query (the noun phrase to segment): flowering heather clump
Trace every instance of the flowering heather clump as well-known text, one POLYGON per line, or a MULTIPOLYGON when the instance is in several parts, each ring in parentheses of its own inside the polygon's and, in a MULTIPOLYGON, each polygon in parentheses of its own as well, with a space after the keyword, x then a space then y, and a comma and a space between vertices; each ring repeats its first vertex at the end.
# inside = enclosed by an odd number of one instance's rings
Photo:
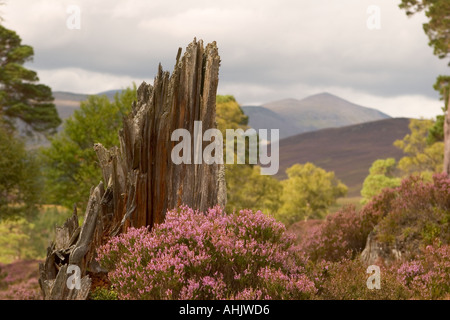
POLYGON ((324 259, 330 261, 340 261, 350 250, 353 258, 364 249, 367 237, 375 228, 376 240, 386 243, 396 243, 403 253, 418 254, 418 250, 433 242, 437 239, 445 244, 450 244, 450 178, 444 174, 435 174, 432 182, 424 182, 420 177, 412 176, 403 180, 399 187, 385 189, 358 212, 351 206, 345 207, 339 212, 329 215, 323 223, 313 225, 305 230, 300 238, 300 247, 314 261, 324 259))
POLYGON ((401 186, 395 189, 396 197, 383 209, 387 211, 385 218, 382 219, 376 230, 378 240, 383 242, 400 244, 400 248, 405 252, 417 253, 417 250, 433 243, 437 240, 445 244, 450 244, 450 228, 449 224, 450 216, 450 178, 444 174, 435 174, 433 177, 433 182, 425 182, 418 177, 411 177, 402 181, 401 186))
POLYGON ((439 247, 436 245, 426 247, 423 254, 418 260, 414 260, 403 263, 398 270, 398 278, 401 283, 409 289, 414 297, 420 299, 449 299, 450 295, 450 245, 443 245, 439 247))
POLYGON ((315 294, 316 290, 313 282, 305 276, 303 265, 307 261, 294 248, 294 236, 287 234, 284 225, 258 211, 243 210, 235 214, 227 214, 219 207, 211 208, 204 214, 184 206, 167 212, 165 222, 154 227, 150 233, 146 228, 135 229, 131 228, 128 232, 112 239, 98 250, 98 260, 102 265, 110 270, 109 277, 120 299, 306 299, 315 294))
POLYGON ((315 224, 303 231, 304 233, 301 238, 299 248, 303 251, 314 261, 323 259, 329 261, 338 261, 344 257, 350 252, 354 256, 364 248, 368 232, 363 232, 363 216, 355 210, 354 206, 348 206, 335 213, 328 216, 322 224, 315 224))

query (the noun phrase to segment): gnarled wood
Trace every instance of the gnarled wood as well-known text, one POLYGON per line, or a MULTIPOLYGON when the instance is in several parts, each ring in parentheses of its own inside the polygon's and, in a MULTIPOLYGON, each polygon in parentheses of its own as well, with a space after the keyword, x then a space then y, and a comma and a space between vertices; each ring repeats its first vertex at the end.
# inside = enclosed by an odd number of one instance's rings
POLYGON ((171 135, 174 130, 184 128, 194 135, 194 121, 202 121, 202 135, 207 129, 216 128, 215 117, 215 106, 220 60, 215 42, 204 47, 202 41, 193 40, 182 57, 179 49, 173 73, 164 72, 160 66, 153 85, 142 83, 137 91, 137 101, 133 103, 129 116, 124 119, 123 128, 119 134, 120 146, 107 150, 100 143, 94 146, 102 170, 103 180, 91 193, 87 207, 83 226, 79 228, 75 209, 73 216, 62 228, 58 229, 55 241, 48 250, 47 260, 40 267, 41 272, 40 285, 46 299, 85 299, 89 293, 91 281, 87 273, 94 274, 104 271, 95 260, 97 248, 111 237, 123 232, 129 227, 153 226, 163 221, 167 210, 184 204, 196 209, 204 210, 218 204, 225 207, 226 197, 226 189, 223 165, 213 164, 174 164, 171 160, 171 152, 177 142, 171 141, 171 135), (81 268, 82 288, 75 292, 66 288, 68 265, 76 265, 81 268))

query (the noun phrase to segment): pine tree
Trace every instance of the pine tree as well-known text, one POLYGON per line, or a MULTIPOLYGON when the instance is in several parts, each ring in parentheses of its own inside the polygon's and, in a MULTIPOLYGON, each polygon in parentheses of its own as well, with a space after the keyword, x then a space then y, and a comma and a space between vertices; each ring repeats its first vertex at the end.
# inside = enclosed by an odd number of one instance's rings
POLYGON ((27 131, 33 131, 45 133, 52 133, 59 126, 61 122, 54 104, 51 90, 48 86, 38 83, 39 79, 36 72, 28 69, 22 65, 26 62, 31 61, 34 54, 33 47, 21 44, 21 39, 15 32, 0 25, 0 117, 8 124, 10 128, 15 128, 15 123, 17 119, 22 120, 27 126, 27 131))

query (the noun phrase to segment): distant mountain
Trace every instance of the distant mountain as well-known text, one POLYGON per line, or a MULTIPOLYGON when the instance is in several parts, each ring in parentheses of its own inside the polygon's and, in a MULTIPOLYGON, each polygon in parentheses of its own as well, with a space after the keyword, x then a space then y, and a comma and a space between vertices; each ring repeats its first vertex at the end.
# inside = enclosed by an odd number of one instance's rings
POLYGON ((393 142, 398 139, 403 139, 405 135, 409 133, 409 118, 392 118, 337 128, 330 128, 301 134, 280 140, 280 167, 277 178, 286 178, 285 170, 294 164, 310 162, 329 171, 334 171, 337 177, 349 187, 349 196, 358 196, 364 180, 368 174, 370 167, 374 160, 392 157, 398 160, 403 156, 403 151, 393 146, 393 142))
POLYGON ((265 104, 258 109, 251 109, 251 107, 243 107, 244 112, 250 117, 251 126, 256 129, 263 128, 280 128, 280 138, 288 137, 300 133, 313 131, 325 128, 340 127, 355 124, 390 118, 391 117, 377 110, 360 106, 328 93, 320 93, 301 100, 291 99, 286 99, 265 104), (254 116, 252 121, 251 114, 254 116), (273 111, 270 113, 266 110, 273 111), (285 128, 283 124, 287 125, 285 128))
POLYGON ((300 133, 298 126, 287 117, 282 116, 270 110, 263 107, 257 106, 245 106, 241 108, 245 114, 249 117, 249 126, 256 130, 263 129, 280 129, 280 139, 294 135, 300 133))

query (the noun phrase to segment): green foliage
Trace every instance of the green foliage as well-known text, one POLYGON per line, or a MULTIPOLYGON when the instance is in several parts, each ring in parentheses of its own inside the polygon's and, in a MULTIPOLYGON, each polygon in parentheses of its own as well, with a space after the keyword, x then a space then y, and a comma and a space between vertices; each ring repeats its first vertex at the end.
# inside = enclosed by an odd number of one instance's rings
POLYGON ((36 205, 39 201, 39 167, 35 157, 32 152, 27 152, 23 142, 5 129, 4 129, 0 122, 0 220, 5 218, 19 215, 28 217, 33 215, 36 211, 36 205))
POLYGON ((362 197, 363 195, 362 203, 366 203, 368 201, 374 196, 381 192, 382 189, 395 187, 400 185, 401 181, 401 178, 395 177, 394 173, 396 166, 396 162, 394 158, 389 158, 387 159, 374 161, 370 169, 369 170, 369 174, 364 181, 363 186, 361 192, 362 197))
POLYGON ((393 158, 387 158, 389 159, 381 160, 377 160, 374 162, 369 170, 369 173, 373 175, 383 175, 388 177, 392 177, 395 170, 395 159, 393 158))
POLYGON ((411 119, 409 126, 411 133, 405 136, 402 140, 398 140, 394 142, 394 145, 402 150, 407 155, 398 162, 398 167, 405 175, 414 174, 421 174, 431 178, 432 173, 442 171, 443 163, 443 151, 444 147, 442 142, 437 142, 431 145, 428 145, 427 138, 429 130, 433 127, 434 123, 432 120, 425 120, 411 119))
POLYGON ((11 219, 7 219, 0 221, 0 262, 5 263, 9 263, 19 259, 44 259, 47 253, 47 248, 54 237, 56 225, 62 225, 69 216, 70 212, 64 208, 52 207, 43 207, 33 218, 26 219, 22 217, 11 219))
POLYGON ((62 207, 52 206, 43 206, 31 221, 33 225, 33 232, 30 236, 29 246, 34 253, 33 258, 40 259, 46 258, 47 248, 49 246, 55 235, 55 227, 63 225, 72 212, 62 207))
POLYGON ((22 259, 26 259, 35 257, 36 253, 30 245, 30 235, 34 229, 34 225, 23 218, 19 218, 12 220, 4 220, 0 221, 0 263, 10 263, 16 260, 22 259))
MULTIPOLYGON (((226 159, 226 130, 229 129, 234 130, 241 129, 245 131, 250 128, 247 126, 248 122, 248 117, 244 113, 240 106, 236 101, 234 97, 230 95, 220 96, 222 95, 216 95, 216 119, 217 127, 221 132, 223 137, 224 147, 223 156, 224 154, 224 162, 226 159)), ((248 158, 248 154, 249 146, 248 143, 245 147, 245 154, 247 160, 248 158)), ((234 150, 237 150, 237 143, 235 141, 234 150)), ((227 165, 229 171, 232 170, 231 166, 227 165)), ((235 153, 235 159, 237 159, 237 155, 235 153)))
MULTIPOLYGON (((225 168, 227 188, 227 211, 232 212, 241 208, 247 208, 255 210, 262 210, 269 214, 275 213, 281 205, 281 200, 280 200, 282 189, 280 182, 271 176, 260 175, 260 167, 247 164, 226 164, 225 168)), ((224 147, 226 142, 226 129, 240 129, 244 130, 248 129, 248 119, 233 96, 229 95, 222 96, 218 95, 216 98, 216 120, 218 128, 222 133, 224 138, 224 147)), ((248 154, 248 144, 245 152, 248 154)))
POLYGON ((14 119, 19 119, 23 121, 34 130, 40 132, 53 132, 59 126, 61 122, 54 104, 51 90, 48 86, 41 84, 36 84, 39 80, 36 72, 25 68, 23 64, 32 60, 34 52, 32 47, 21 44, 21 39, 15 32, 0 25, 0 116, 7 120, 10 127, 14 127, 14 119))
POLYGON ((239 105, 236 101, 234 97, 230 95, 220 96, 222 95, 216 95, 216 118, 217 126, 224 136, 225 138, 225 129, 236 129, 240 128, 246 131, 248 123, 248 117, 244 113, 239 105))
POLYGON ((421 11, 425 10, 425 14, 429 19, 428 23, 424 23, 423 26, 424 31, 429 39, 429 44, 434 50, 434 54, 441 58, 445 58, 448 56, 450 48, 450 37, 448 36, 450 28, 450 19, 448 18, 450 14, 450 2, 447 0, 402 0, 399 7, 406 10, 406 14, 409 16, 421 11))
POLYGON ((283 181, 282 207, 276 217, 286 224, 289 225, 302 219, 315 218, 323 218, 327 213, 330 206, 336 203, 336 198, 344 196, 347 192, 347 187, 340 181, 335 176, 334 172, 328 172, 321 168, 315 166, 311 163, 302 164, 296 164, 286 170, 289 179, 283 181))
POLYGON ((226 174, 228 193, 226 211, 231 212, 240 208, 248 208, 254 210, 261 210, 268 214, 272 214, 276 213, 281 205, 281 201, 282 187, 280 182, 271 176, 260 174, 260 167, 257 166, 251 167, 247 165, 230 165, 226 167, 226 174))
POLYGON ((409 126, 411 132, 401 140, 394 141, 394 145, 402 150, 405 153, 396 166, 395 159, 391 158, 383 160, 377 160, 373 163, 369 174, 364 181, 361 193, 363 197, 362 203, 367 203, 371 198, 380 193, 382 189, 395 187, 400 185, 400 178, 412 174, 419 175, 431 181, 431 174, 442 171, 443 155, 443 125, 444 116, 438 116, 436 122, 429 120, 425 120, 411 119, 409 126))
POLYGON ((99 287, 90 293, 90 299, 93 300, 118 300, 118 293, 113 290, 100 287, 99 287))
POLYGON ((107 149, 118 144, 118 132, 122 126, 122 119, 131 109, 132 102, 136 100, 136 86, 123 91, 115 96, 114 101, 110 102, 106 96, 89 96, 88 100, 81 103, 80 109, 75 111, 73 115, 65 121, 63 131, 50 139, 51 144, 49 148, 42 150, 43 160, 45 164, 46 188, 48 197, 47 203, 60 204, 70 208, 76 203, 78 207, 84 208, 86 204, 89 193, 91 187, 98 184, 101 179, 101 172, 97 162, 97 157, 93 148, 95 143, 102 143, 107 149))
POLYGON ((441 142, 444 141, 444 122, 445 116, 443 115, 436 115, 436 120, 433 126, 429 128, 427 139, 426 141, 428 146, 430 146, 437 142, 441 142))
POLYGON ((433 86, 434 89, 439 92, 440 96, 440 100, 444 100, 444 111, 448 109, 448 105, 450 92, 450 76, 447 76, 439 75, 436 80, 435 84, 433 86))

